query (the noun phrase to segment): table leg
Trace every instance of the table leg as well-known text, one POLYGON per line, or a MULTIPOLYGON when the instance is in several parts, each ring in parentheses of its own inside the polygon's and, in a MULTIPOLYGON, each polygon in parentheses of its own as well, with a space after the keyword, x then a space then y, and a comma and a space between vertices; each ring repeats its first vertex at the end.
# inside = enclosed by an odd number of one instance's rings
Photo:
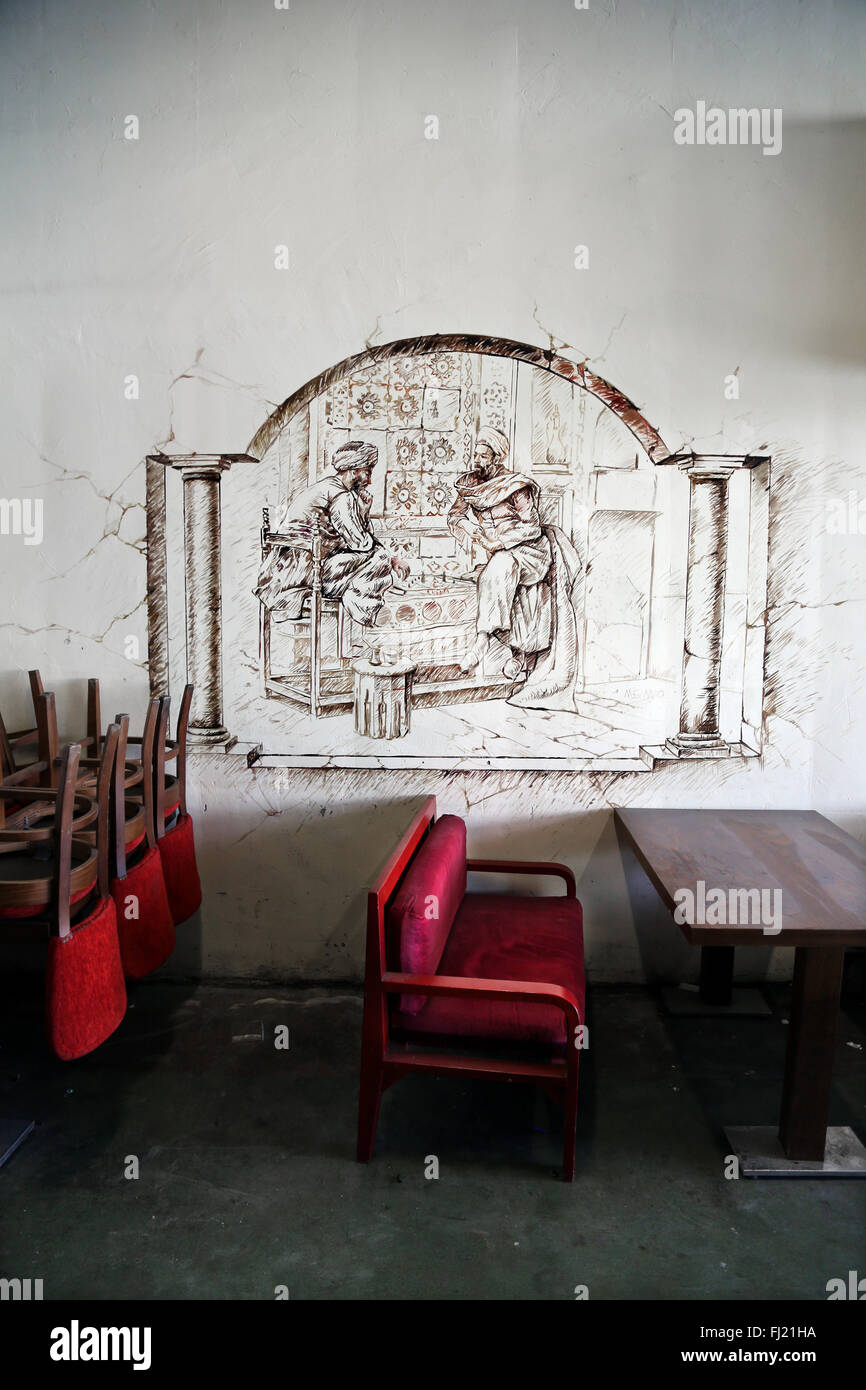
POLYGON ((824 1156, 835 1038, 837 1029, 844 948, 797 947, 795 957, 792 1002, 779 1135, 785 1154, 792 1159, 822 1161, 824 1156))
POLYGON ((703 946, 701 952, 699 996, 704 1003, 715 1005, 730 1005, 732 998, 735 947, 703 946))

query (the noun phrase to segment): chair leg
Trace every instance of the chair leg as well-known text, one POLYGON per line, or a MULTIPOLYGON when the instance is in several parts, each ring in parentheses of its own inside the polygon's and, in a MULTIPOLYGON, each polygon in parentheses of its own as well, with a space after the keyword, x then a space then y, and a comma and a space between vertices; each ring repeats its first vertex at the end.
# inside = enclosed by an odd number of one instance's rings
POLYGON ((310 708, 313 719, 318 719, 320 710, 321 660, 321 593, 314 583, 311 595, 310 618, 310 708))
POLYGON ((377 1058, 363 1057, 362 1062, 360 1088, 358 1130, 357 1161, 366 1163, 372 1159, 383 1087, 383 1078, 381 1065, 377 1058))
POLYGON ((575 1167, 576 1133, 578 1090, 578 1074, 576 1066, 572 1075, 569 1076, 565 1084, 564 1111, 564 1133, 562 1177, 564 1182, 573 1182, 575 1167))
POLYGON ((271 678, 271 613, 262 602, 260 606, 260 635, 263 677, 267 693, 267 686, 271 678))

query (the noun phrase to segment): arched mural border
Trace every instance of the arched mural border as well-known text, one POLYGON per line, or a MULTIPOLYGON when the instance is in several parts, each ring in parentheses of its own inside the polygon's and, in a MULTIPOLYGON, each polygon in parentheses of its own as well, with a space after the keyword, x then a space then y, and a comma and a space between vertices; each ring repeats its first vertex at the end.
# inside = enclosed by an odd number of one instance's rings
POLYGON ((391 358, 455 351, 510 358, 548 371, 586 390, 611 410, 628 428, 655 464, 670 459, 673 454, 662 437, 630 399, 604 379, 559 353, 508 339, 471 334, 433 334, 400 340, 373 347, 344 359, 311 379, 288 397, 262 424, 248 445, 248 453, 259 460, 295 414, 333 384, 341 380, 352 371, 371 367, 391 358))

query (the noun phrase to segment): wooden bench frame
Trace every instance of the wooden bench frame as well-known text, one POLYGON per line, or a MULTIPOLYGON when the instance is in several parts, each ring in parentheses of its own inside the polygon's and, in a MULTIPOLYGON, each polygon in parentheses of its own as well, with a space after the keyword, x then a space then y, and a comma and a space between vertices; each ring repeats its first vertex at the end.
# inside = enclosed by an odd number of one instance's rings
MULTIPOLYGON (((550 983, 400 973, 388 969, 386 942, 387 910, 406 871, 436 819, 436 800, 430 796, 412 821, 368 895, 366 961, 357 1154, 358 1162, 368 1162, 372 1156, 382 1092, 400 1078, 412 1072, 537 1083, 565 1110, 562 1179, 570 1183, 574 1176, 579 1059, 578 1029, 583 1022, 577 998, 567 989, 550 983), (513 1001, 548 1004, 560 1008, 565 1016, 566 1034, 565 1056, 545 1062, 504 1060, 481 1055, 463 1056, 413 1048, 408 1042, 398 1042, 391 1038, 388 995, 404 993, 492 999, 504 996, 513 1001)), ((467 872, 554 875, 565 880, 567 897, 576 898, 574 873, 563 864, 467 859, 467 872)))

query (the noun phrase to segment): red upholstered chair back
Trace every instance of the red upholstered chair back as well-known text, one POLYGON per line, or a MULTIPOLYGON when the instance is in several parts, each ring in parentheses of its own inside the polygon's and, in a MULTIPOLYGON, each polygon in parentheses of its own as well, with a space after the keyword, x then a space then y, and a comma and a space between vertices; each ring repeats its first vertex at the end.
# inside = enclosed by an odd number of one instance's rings
MULTIPOLYGON (((433 975, 438 968, 456 913, 466 893, 466 827, 463 820, 454 815, 444 815, 435 822, 413 860, 390 906, 389 923, 392 940, 399 951, 400 968, 403 973, 433 975)), ((426 1004, 425 996, 404 995, 401 1002, 402 1011, 417 1015, 426 1004)))

